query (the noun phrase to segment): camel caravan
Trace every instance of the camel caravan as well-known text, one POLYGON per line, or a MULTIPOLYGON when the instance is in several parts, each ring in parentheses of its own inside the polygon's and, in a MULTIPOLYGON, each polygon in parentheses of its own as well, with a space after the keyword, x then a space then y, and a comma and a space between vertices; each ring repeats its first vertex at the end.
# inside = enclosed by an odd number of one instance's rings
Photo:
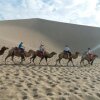
MULTIPOLYGON (((38 50, 34 51, 34 50, 25 51, 25 47, 23 46, 23 42, 21 42, 18 47, 14 47, 9 50, 7 56, 5 58, 5 64, 7 64, 6 62, 9 57, 11 57, 12 62, 15 63, 14 60, 15 55, 16 57, 20 57, 21 58, 21 62, 20 63, 22 64, 26 57, 30 57, 30 64, 32 61, 34 65, 36 65, 34 61, 36 58, 37 57, 41 58, 40 59, 39 65, 40 65, 42 60, 45 59, 47 66, 48 64, 48 58, 51 58, 55 55, 57 55, 57 53, 53 51, 53 52, 50 53, 45 50, 44 45, 41 44, 38 50)), ((69 45, 66 45, 63 51, 59 54, 58 55, 56 60, 55 61, 55 66, 57 66, 59 62, 60 65, 62 65, 61 62, 62 59, 67 59, 67 67, 70 61, 74 67, 75 66, 73 62, 73 59, 77 59, 78 58, 80 53, 76 51, 75 53, 71 53, 71 51, 69 47, 67 46, 69 45)), ((86 53, 85 51, 84 55, 83 53, 80 60, 80 65, 85 65, 84 62, 85 61, 89 62, 88 63, 88 64, 93 65, 94 60, 98 57, 97 55, 93 53, 93 52, 89 47, 86 53)), ((10 48, 3 46, 0 51, 0 55, 3 55, 6 50, 10 48)))

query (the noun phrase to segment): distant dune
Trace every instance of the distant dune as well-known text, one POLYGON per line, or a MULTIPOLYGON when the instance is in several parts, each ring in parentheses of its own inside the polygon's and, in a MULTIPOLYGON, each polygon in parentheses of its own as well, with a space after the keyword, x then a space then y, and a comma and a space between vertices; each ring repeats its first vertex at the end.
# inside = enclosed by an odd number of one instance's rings
MULTIPOLYGON (((55 50, 63 50, 64 47, 67 43, 72 50, 73 51, 81 51, 81 52, 87 49, 88 47, 93 48, 98 45, 100 44, 100 28, 94 27, 85 26, 72 24, 57 22, 51 21, 40 19, 24 19, 22 20, 17 20, 1 21, 0 24, 0 37, 3 37, 8 40, 13 41, 13 40, 17 43, 21 42, 19 41, 24 41, 26 45, 30 47, 37 48, 41 41, 46 45, 48 49, 53 48, 58 48, 55 50), (50 42, 50 46, 49 44, 50 42)), ((99 48, 96 52, 99 54, 100 52, 99 48)))

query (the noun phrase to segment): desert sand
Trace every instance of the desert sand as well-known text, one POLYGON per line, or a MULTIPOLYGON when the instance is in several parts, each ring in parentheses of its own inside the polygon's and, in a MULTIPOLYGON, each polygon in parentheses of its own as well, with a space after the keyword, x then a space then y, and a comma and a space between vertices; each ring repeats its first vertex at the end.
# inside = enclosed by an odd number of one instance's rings
MULTIPOLYGON (((99 58, 95 60, 94 64, 91 67, 90 65, 86 66, 80 66, 79 61, 80 63, 80 56, 76 59, 74 61, 75 66, 74 67, 70 64, 66 67, 67 61, 68 60, 62 60, 62 66, 59 65, 55 66, 55 62, 59 53, 62 52, 64 46, 67 42, 70 46, 71 44, 72 52, 79 51, 82 53, 89 46, 93 48, 97 45, 99 44, 99 36, 100 38, 99 32, 99 28, 74 25, 56 22, 54 22, 38 19, 30 19, 24 20, 26 19, 22 20, 6 21, 1 21, 0 24, 0 48, 5 45, 5 46, 9 47, 9 50, 6 50, 4 54, 0 56, 0 100, 100 100, 100 60, 99 58), (40 66, 39 63, 39 58, 35 58, 37 59, 35 61, 36 65, 35 67, 32 63, 30 65, 29 62, 29 58, 27 58, 25 62, 22 63, 24 64, 19 64, 20 60, 17 56, 15 59, 16 64, 13 63, 10 58, 6 60, 8 61, 6 65, 4 61, 8 53, 8 52, 12 47, 17 46, 20 41, 23 41, 26 48, 26 50, 33 49, 33 50, 37 50, 41 42, 45 45, 46 49, 50 52, 53 51, 57 52, 57 55, 56 55, 52 58, 48 60, 49 65, 46 65, 46 61, 45 63, 44 59, 40 66), (94 39, 92 40, 94 41, 90 41, 90 38, 94 39), (86 39, 86 41, 82 40, 86 39)), ((99 50, 96 50, 97 54, 99 54, 99 50)))

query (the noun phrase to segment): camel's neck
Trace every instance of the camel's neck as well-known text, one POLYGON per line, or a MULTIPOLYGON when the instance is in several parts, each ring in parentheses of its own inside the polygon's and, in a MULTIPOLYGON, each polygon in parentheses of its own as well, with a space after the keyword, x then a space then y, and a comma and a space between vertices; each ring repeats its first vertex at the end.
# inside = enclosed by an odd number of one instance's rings
POLYGON ((32 56, 31 55, 31 52, 25 52, 25 56, 28 57, 32 56))

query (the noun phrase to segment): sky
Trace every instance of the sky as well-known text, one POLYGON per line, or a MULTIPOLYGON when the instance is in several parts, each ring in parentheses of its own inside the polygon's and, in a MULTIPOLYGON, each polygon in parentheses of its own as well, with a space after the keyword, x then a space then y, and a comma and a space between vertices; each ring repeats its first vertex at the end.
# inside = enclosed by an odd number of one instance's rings
POLYGON ((6 20, 21 19, 38 18, 40 18, 50 20, 58 21, 68 23, 78 24, 82 25, 95 26, 100 27, 100 0, 0 0, 0 20, 6 20))

